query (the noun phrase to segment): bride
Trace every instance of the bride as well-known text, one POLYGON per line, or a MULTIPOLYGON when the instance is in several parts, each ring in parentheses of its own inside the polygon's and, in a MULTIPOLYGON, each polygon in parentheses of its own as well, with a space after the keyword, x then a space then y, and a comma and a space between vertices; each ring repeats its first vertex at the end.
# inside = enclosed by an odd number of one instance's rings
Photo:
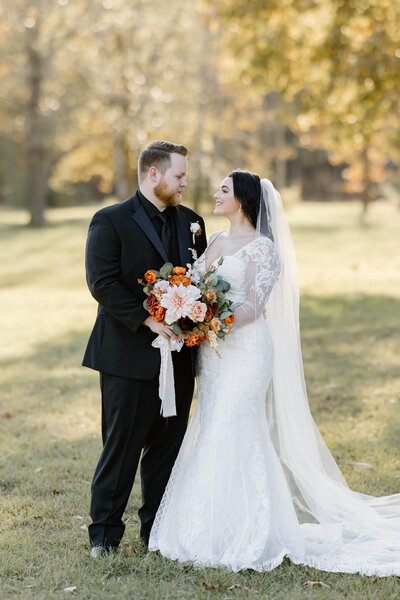
POLYGON ((214 265, 221 276, 232 284, 228 296, 238 305, 232 331, 219 346, 221 359, 207 343, 199 348, 197 373, 198 401, 151 531, 149 547, 167 557, 199 566, 224 567, 236 571, 243 569, 272 570, 287 556, 294 562, 329 571, 385 576, 400 573, 400 494, 377 498, 350 490, 316 427, 309 409, 303 372, 298 315, 299 301, 296 258, 280 195, 269 181, 249 172, 237 170, 224 179, 216 196, 215 214, 227 217, 231 224, 229 232, 222 231, 212 235, 205 253, 194 264, 201 273, 214 265))

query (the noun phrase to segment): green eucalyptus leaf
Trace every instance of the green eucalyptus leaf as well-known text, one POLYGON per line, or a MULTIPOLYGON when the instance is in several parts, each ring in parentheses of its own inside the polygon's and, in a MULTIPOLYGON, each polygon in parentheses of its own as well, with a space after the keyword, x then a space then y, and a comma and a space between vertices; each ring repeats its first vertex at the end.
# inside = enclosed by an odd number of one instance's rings
POLYGON ((237 310, 242 304, 243 303, 237 303, 239 302, 233 303, 231 302, 230 306, 229 308, 233 311, 237 310))
POLYGON ((178 323, 174 323, 172 326, 172 329, 175 334, 178 335, 183 332, 182 331, 182 330, 178 323))
POLYGON ((217 304, 218 312, 220 312, 221 311, 223 306, 224 306, 224 299, 218 296, 217 297, 217 304))
POLYGON ((209 287, 214 287, 217 285, 218 279, 217 275, 214 273, 210 273, 206 275, 205 280, 205 285, 207 285, 209 287))
POLYGON ((167 262, 160 268, 159 274, 162 278, 167 279, 170 275, 171 274, 173 269, 173 265, 171 263, 167 262))
POLYGON ((232 313, 231 311, 224 311, 220 316, 220 318, 222 321, 233 314, 232 313))

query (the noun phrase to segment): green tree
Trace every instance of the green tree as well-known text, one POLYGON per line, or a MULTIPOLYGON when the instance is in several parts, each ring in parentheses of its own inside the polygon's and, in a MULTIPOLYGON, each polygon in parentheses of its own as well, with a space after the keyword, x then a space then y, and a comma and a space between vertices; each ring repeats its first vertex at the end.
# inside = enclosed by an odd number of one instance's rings
POLYGON ((75 52, 81 31, 80 27, 84 28, 88 2, 82 0, 78 5, 65 0, 52 1, 44 0, 33 4, 27 0, 17 0, 13 4, 1 5, 3 39, 2 43, 3 59, 12 69, 2 77, 2 84, 7 86, 8 96, 2 100, 2 108, 16 123, 22 134, 21 148, 26 158, 26 196, 31 215, 31 225, 41 227, 44 223, 44 211, 49 177, 53 166, 65 150, 62 143, 57 144, 57 138, 63 131, 68 120, 68 116, 75 107, 76 99, 69 93, 72 86, 78 81, 82 89, 83 83, 80 79, 75 52))
POLYGON ((398 90, 400 86, 400 32, 398 26, 400 19, 400 4, 386 0, 364 0, 360 2, 345 0, 297 0, 241 2, 222 0, 218 4, 218 14, 227 25, 227 41, 236 56, 240 56, 239 68, 246 72, 261 92, 279 92, 295 109, 286 115, 287 123, 298 133, 305 147, 326 147, 334 163, 346 161, 350 167, 344 172, 346 190, 359 194, 365 209, 372 198, 376 196, 376 184, 384 175, 384 167, 388 154, 398 157, 399 149, 398 133, 400 122, 398 90))

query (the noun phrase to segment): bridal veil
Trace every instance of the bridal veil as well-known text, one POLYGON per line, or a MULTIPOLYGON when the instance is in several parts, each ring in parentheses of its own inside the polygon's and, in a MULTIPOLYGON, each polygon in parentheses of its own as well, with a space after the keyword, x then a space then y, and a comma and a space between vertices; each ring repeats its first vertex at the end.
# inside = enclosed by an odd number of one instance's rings
MULTIPOLYGON (((266 319, 272 335, 274 350, 274 363, 272 381, 268 391, 267 404, 267 414, 272 441, 288 481, 296 511, 304 535, 306 552, 306 563, 321 569, 332 571, 357 572, 378 575, 400 574, 400 493, 377 498, 350 490, 340 470, 318 431, 310 411, 304 377, 300 338, 299 315, 299 291, 295 250, 280 195, 269 180, 261 179, 261 201, 257 227, 257 236, 267 236, 273 239, 280 258, 281 273, 273 288, 266 306, 266 319)), ((256 271, 255 287, 257 292, 257 281, 262 275, 256 271)))

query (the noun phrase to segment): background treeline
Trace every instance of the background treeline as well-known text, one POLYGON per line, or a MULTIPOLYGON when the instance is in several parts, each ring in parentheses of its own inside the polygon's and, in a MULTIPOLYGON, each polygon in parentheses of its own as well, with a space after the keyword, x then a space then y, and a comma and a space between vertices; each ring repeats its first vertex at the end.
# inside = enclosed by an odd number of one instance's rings
POLYGON ((278 188, 293 188, 301 198, 317 200, 360 198, 365 209, 372 200, 383 196, 397 198, 400 185, 400 3, 393 0, 176 0, 172 4, 161 0, 35 0, 0 0, 0 203, 29 207, 33 225, 43 225, 45 207, 98 201, 111 194, 123 200, 135 190, 137 154, 149 140, 163 138, 187 144, 191 151, 191 182, 184 199, 196 205, 207 200, 218 181, 233 167, 249 168, 273 179, 278 188))

